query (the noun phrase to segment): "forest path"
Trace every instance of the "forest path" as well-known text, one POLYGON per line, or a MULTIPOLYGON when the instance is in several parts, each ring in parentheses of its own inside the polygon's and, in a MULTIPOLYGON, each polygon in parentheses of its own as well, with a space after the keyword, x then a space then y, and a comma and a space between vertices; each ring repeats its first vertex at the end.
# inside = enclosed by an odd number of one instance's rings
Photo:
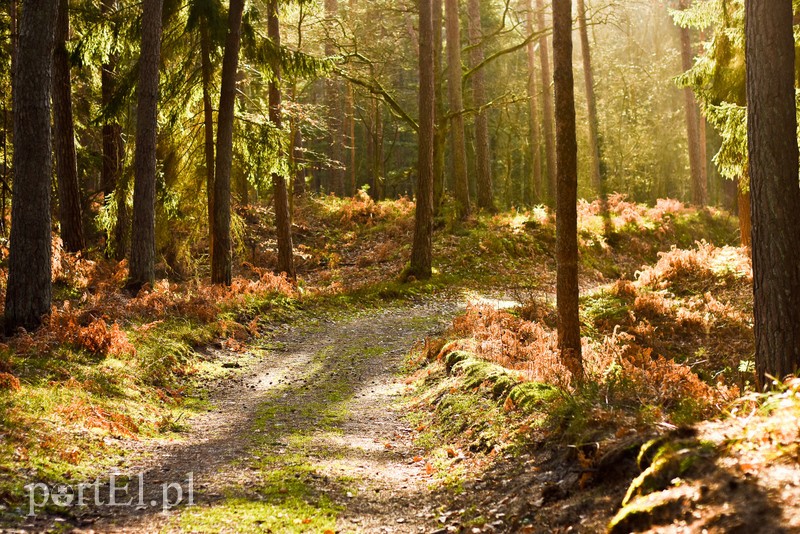
POLYGON ((434 299, 421 303, 365 312, 344 319, 324 320, 278 338, 260 362, 237 378, 223 382, 211 396, 213 409, 191 419, 191 428, 181 441, 145 447, 150 456, 129 473, 144 472, 143 506, 103 507, 84 523, 84 531, 107 532, 195 531, 202 532, 431 532, 440 529, 422 463, 413 461, 417 452, 412 443, 412 431, 404 421, 399 401, 406 386, 400 373, 405 354, 415 342, 441 331, 463 305, 455 300, 434 299), (193 473, 194 504, 163 511, 163 488, 165 483, 185 481, 187 473, 193 473))

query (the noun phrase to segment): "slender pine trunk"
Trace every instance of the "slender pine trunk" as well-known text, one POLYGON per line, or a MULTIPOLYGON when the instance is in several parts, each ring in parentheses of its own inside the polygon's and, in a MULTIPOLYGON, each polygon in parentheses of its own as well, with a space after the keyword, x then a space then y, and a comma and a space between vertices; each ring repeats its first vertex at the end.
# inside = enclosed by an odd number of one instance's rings
POLYGON ((542 87, 543 120, 542 120, 545 151, 545 160, 549 190, 548 194, 549 204, 554 205, 556 194, 556 162, 555 145, 553 100, 552 77, 550 65, 550 57, 545 18, 545 5, 544 0, 536 0, 537 10, 537 22, 538 30, 541 34, 539 41, 539 47, 542 87))
POLYGON ((471 207, 469 185, 467 169, 466 145, 463 110, 462 73, 459 0, 445 0, 445 22, 447 41, 449 108, 451 117, 451 146, 452 170, 456 201, 456 211, 460 219, 466 219, 471 213, 471 207))
MULTIPOLYGON (((493 190, 493 181, 490 154, 490 143, 488 113, 484 108, 488 102, 486 86, 485 73, 483 69, 479 69, 472 75, 472 84, 473 104, 478 110, 475 118, 477 203, 479 209, 483 209, 493 213, 497 211, 494 203, 493 190)), ((483 62, 485 58, 480 0, 468 0, 468 31, 471 50, 470 56, 472 67, 475 67, 483 62)))
MULTIPOLYGON (((530 157, 531 171, 530 181, 524 187, 524 198, 528 204, 544 202, 544 189, 542 169, 540 121, 536 80, 536 43, 532 41, 526 46, 528 66, 528 82, 527 87, 529 102, 530 157)), ((534 0, 522 0, 527 9, 526 16, 526 31, 530 36, 535 32, 534 20, 534 0)))
POLYGON ((222 69, 221 93, 218 114, 217 140, 213 207, 214 211, 213 223, 212 274, 212 284, 230 285, 232 281, 231 197, 231 183, 236 90, 241 32, 241 26, 244 0, 231 0, 229 9, 228 32, 226 38, 222 69))
POLYGON ((54 53, 53 76, 53 110, 54 138, 61 235, 64 249, 69 252, 80 252, 85 246, 81 208, 81 199, 78 175, 77 157, 72 106, 72 91, 69 60, 69 55, 66 45, 69 38, 69 0, 59 0, 58 17, 56 25, 56 41, 54 53))
POLYGON ((429 279, 432 274, 433 195, 434 162, 435 96, 433 8, 431 0, 419 0, 419 75, 420 79, 419 102, 420 115, 419 126, 418 162, 415 227, 411 259, 408 275, 420 279, 429 279))
POLYGON ((137 292, 143 285, 154 281, 155 249, 155 200, 157 161, 158 108, 159 86, 159 73, 162 29, 162 14, 163 0, 143 0, 142 37, 138 94, 136 137, 134 199, 128 288, 137 292))
MULTIPOLYGON (((285 177, 278 173, 273 173, 272 177, 274 193, 274 205, 276 216, 276 223, 278 254, 278 273, 285 273, 288 278, 295 279, 296 275, 294 261, 289 197, 285 177)), ((282 97, 280 85, 281 81, 281 70, 279 61, 274 61, 272 65, 273 78, 269 85, 269 109, 270 121, 279 131, 282 127, 282 97)), ((280 47, 280 23, 278 13, 278 0, 270 0, 268 7, 268 34, 270 39, 275 47, 280 47)))
POLYGON ((577 217, 577 150, 573 68, 572 59, 572 0, 553 0, 554 28, 553 34, 557 172, 557 227, 556 231, 558 332, 559 347, 563 364, 571 372, 573 380, 583 380, 579 309, 577 217))

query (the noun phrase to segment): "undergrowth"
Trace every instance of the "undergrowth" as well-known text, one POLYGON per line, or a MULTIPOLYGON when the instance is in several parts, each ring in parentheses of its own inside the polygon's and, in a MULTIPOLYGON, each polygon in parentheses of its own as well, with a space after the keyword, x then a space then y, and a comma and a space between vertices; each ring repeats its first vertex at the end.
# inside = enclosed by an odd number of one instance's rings
MULTIPOLYGON (((144 439, 181 432, 191 412, 205 408, 204 383, 234 373, 223 364, 253 358, 254 341, 274 326, 322 312, 348 313, 396 299, 415 299, 445 290, 499 288, 546 292, 553 282, 555 234, 552 215, 544 208, 478 217, 466 222, 443 220, 434 240, 435 276, 431 281, 404 284, 396 281, 410 253, 414 206, 409 200, 377 202, 362 193, 353 199, 309 198, 298 202, 294 223, 299 279, 296 284, 273 274, 275 238, 266 207, 240 208, 242 227, 232 287, 214 287, 195 279, 169 279, 167 270, 159 271, 162 279, 133 297, 122 291, 128 265, 107 260, 96 251, 80 257, 64 253, 57 238, 53 240, 55 306, 40 330, 20 333, 0 343, 0 503, 7 508, 18 505, 23 485, 33 480, 56 482, 85 479, 114 463, 124 439, 144 439)), ((593 285, 634 270, 671 242, 681 242, 698 224, 717 245, 731 242, 733 225, 724 214, 712 211, 697 212, 669 200, 647 209, 615 196, 611 204, 615 234, 608 239, 602 232, 596 205, 581 204, 582 277, 593 285)), ((707 414, 708 406, 685 408, 680 399, 710 387, 670 359, 648 361, 650 347, 638 341, 639 332, 619 333, 602 342, 585 341, 592 376, 605 377, 606 391, 595 395, 621 402, 648 400, 676 414, 680 409, 707 414), (676 374, 675 387, 652 389, 652 375, 665 372, 676 374), (632 384, 615 382, 614 364, 630 372, 632 384)), ((528 311, 544 322, 530 323, 505 313, 473 308, 458 327, 461 336, 477 335, 470 348, 490 360, 521 372, 525 379, 562 385, 548 318, 552 318, 551 306, 530 304, 528 311)), ((697 284, 688 298, 697 298, 697 311, 725 306, 705 297, 706 287, 697 284)), ((591 321, 616 321, 623 310, 605 310, 600 305, 591 321)), ((627 308, 637 297, 616 297, 627 308)), ((640 287, 635 291, 655 293, 664 289, 640 287)), ((728 392, 711 394, 722 403, 728 392)), ((731 310, 727 320, 736 323, 738 316, 731 310)), ((740 282, 726 274, 732 289, 740 282)))

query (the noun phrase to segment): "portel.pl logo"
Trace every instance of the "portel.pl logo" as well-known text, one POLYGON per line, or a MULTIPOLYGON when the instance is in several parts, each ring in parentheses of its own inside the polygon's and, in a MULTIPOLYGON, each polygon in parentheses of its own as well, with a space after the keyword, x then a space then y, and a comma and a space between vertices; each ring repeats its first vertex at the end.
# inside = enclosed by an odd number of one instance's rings
POLYGON ((179 505, 194 506, 194 476, 190 471, 182 482, 166 482, 147 488, 143 472, 131 477, 111 473, 106 481, 99 477, 92 482, 79 484, 72 486, 64 484, 50 485, 43 483, 34 483, 24 486, 28 499, 28 516, 36 516, 41 509, 49 505, 66 508, 75 507, 134 507, 141 510, 160 508, 163 513, 179 505))

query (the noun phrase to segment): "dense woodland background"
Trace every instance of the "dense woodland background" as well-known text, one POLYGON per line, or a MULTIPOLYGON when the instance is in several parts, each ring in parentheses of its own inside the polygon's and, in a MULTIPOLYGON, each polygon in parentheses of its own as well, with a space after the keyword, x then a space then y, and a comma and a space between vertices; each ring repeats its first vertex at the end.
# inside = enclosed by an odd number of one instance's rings
MULTIPOLYGON (((364 2, 288 3, 280 8, 282 47, 279 53, 267 36, 267 3, 249 2, 244 13, 233 141, 233 196, 238 205, 262 202, 271 196, 271 171, 278 169, 289 177, 293 194, 353 194, 364 187, 375 200, 414 195, 416 185, 418 101, 417 5, 412 2, 364 2), (271 58, 279 54, 283 63, 284 127, 277 130, 269 119, 268 90, 271 58)), ((704 64, 715 54, 736 54, 736 50, 715 51, 711 14, 691 16, 676 12, 682 6, 661 2, 591 3, 585 14, 593 64, 601 171, 609 192, 619 192, 640 203, 666 197, 735 209, 735 189, 712 164, 722 142, 717 129, 705 125, 676 82, 694 64, 693 76, 711 76, 704 64), (708 192, 694 197, 687 127, 701 133, 692 140, 701 154, 700 174, 708 192), (680 29, 674 19, 703 29, 680 29)), ((552 202, 553 147, 552 102, 551 60, 546 54, 552 24, 546 6, 523 2, 475 2, 460 9, 463 105, 470 198, 477 199, 479 185, 491 175, 493 204, 504 209, 552 202)), ((127 253, 126 218, 131 211, 141 18, 138 5, 121 2, 70 2, 68 38, 59 38, 69 73, 57 86, 64 92, 69 80, 73 120, 54 132, 59 137, 74 135, 79 187, 78 205, 89 245, 121 258, 127 253)), ((200 1, 164 5, 158 135, 157 244, 162 267, 184 277, 202 274, 206 266, 197 256, 208 248, 205 205, 197 200, 207 195, 210 152, 204 144, 208 105, 215 128, 227 14, 220 2, 200 1)), ((7 187, 13 182, 11 73, 19 6, 10 1, 3 13, 3 174, 7 187)), ((439 27, 437 99, 442 129, 437 141, 443 160, 437 167, 437 179, 451 195, 454 190, 449 122, 457 113, 447 105, 446 42, 439 27)), ((580 196, 590 201, 598 196, 592 181, 592 149, 579 41, 576 34, 576 65, 580 196)), ((736 172, 726 159, 722 174, 731 179, 736 172)), ((447 205, 437 187, 437 207, 447 205)), ((730 136, 731 124, 723 123, 722 135, 730 136)), ((5 209, 8 217, 10 191, 6 188, 5 209)), ((732 94, 728 105, 741 105, 732 94)))
MULTIPOLYGON (((538 520, 551 527, 592 520, 590 529, 629 532, 689 516, 636 508, 658 495, 667 510, 709 510, 764 498, 741 523, 761 526, 795 496, 773 491, 781 476, 753 469, 775 454, 797 472, 798 433, 780 430, 800 413, 800 308, 800 193, 798 181, 796 1, 717 0, 633 1, 593 0, 230 0, 4 0, 0 9, 0 103, 2 142, 0 253, 6 336, 0 350, 0 520, 15 521, 26 475, 55 482, 90 476, 111 460, 107 438, 142 439, 191 432, 181 420, 185 409, 201 418, 210 385, 237 378, 227 370, 246 368, 282 329, 340 317, 368 310, 395 324, 394 305, 408 313, 408 326, 431 317, 408 303, 430 302, 453 322, 447 331, 416 344, 403 368, 416 391, 410 412, 422 475, 433 478, 465 460, 464 480, 499 469, 497 478, 542 491, 538 520), (507 469, 500 451, 548 450, 534 462, 563 478, 555 486, 507 469), (736 498, 729 487, 742 471, 762 477, 736 498), (467 293, 474 303, 457 313, 444 302, 467 293), (755 430, 768 438, 737 449, 728 433, 750 441, 755 430), (564 500, 596 512, 584 516, 557 505, 564 500), (37 435, 23 431, 43 420, 37 435), (487 294, 508 306, 487 305, 487 294), (737 418, 749 409, 758 420, 737 418)), ((465 508, 509 496, 490 486, 454 505, 466 530, 465 508)), ((314 397, 290 410, 299 432, 318 423, 301 418, 331 400, 314 397)), ((291 508, 292 491, 268 483, 260 500, 291 508)), ((698 517, 705 527, 736 528, 728 514, 703 511, 698 517)), ((273 528, 305 529, 307 511, 290 510, 273 528)), ((337 514, 320 504, 318 531, 333 532, 337 514)), ((526 531, 532 519, 509 509, 508 532, 526 531)), ((314 361, 336 369, 342 363, 321 350, 314 361)), ((338 398, 353 399, 356 384, 342 382, 338 398)), ((271 457, 264 471, 292 468, 271 457)), ((791 506, 782 521, 800 527, 791 506)))

